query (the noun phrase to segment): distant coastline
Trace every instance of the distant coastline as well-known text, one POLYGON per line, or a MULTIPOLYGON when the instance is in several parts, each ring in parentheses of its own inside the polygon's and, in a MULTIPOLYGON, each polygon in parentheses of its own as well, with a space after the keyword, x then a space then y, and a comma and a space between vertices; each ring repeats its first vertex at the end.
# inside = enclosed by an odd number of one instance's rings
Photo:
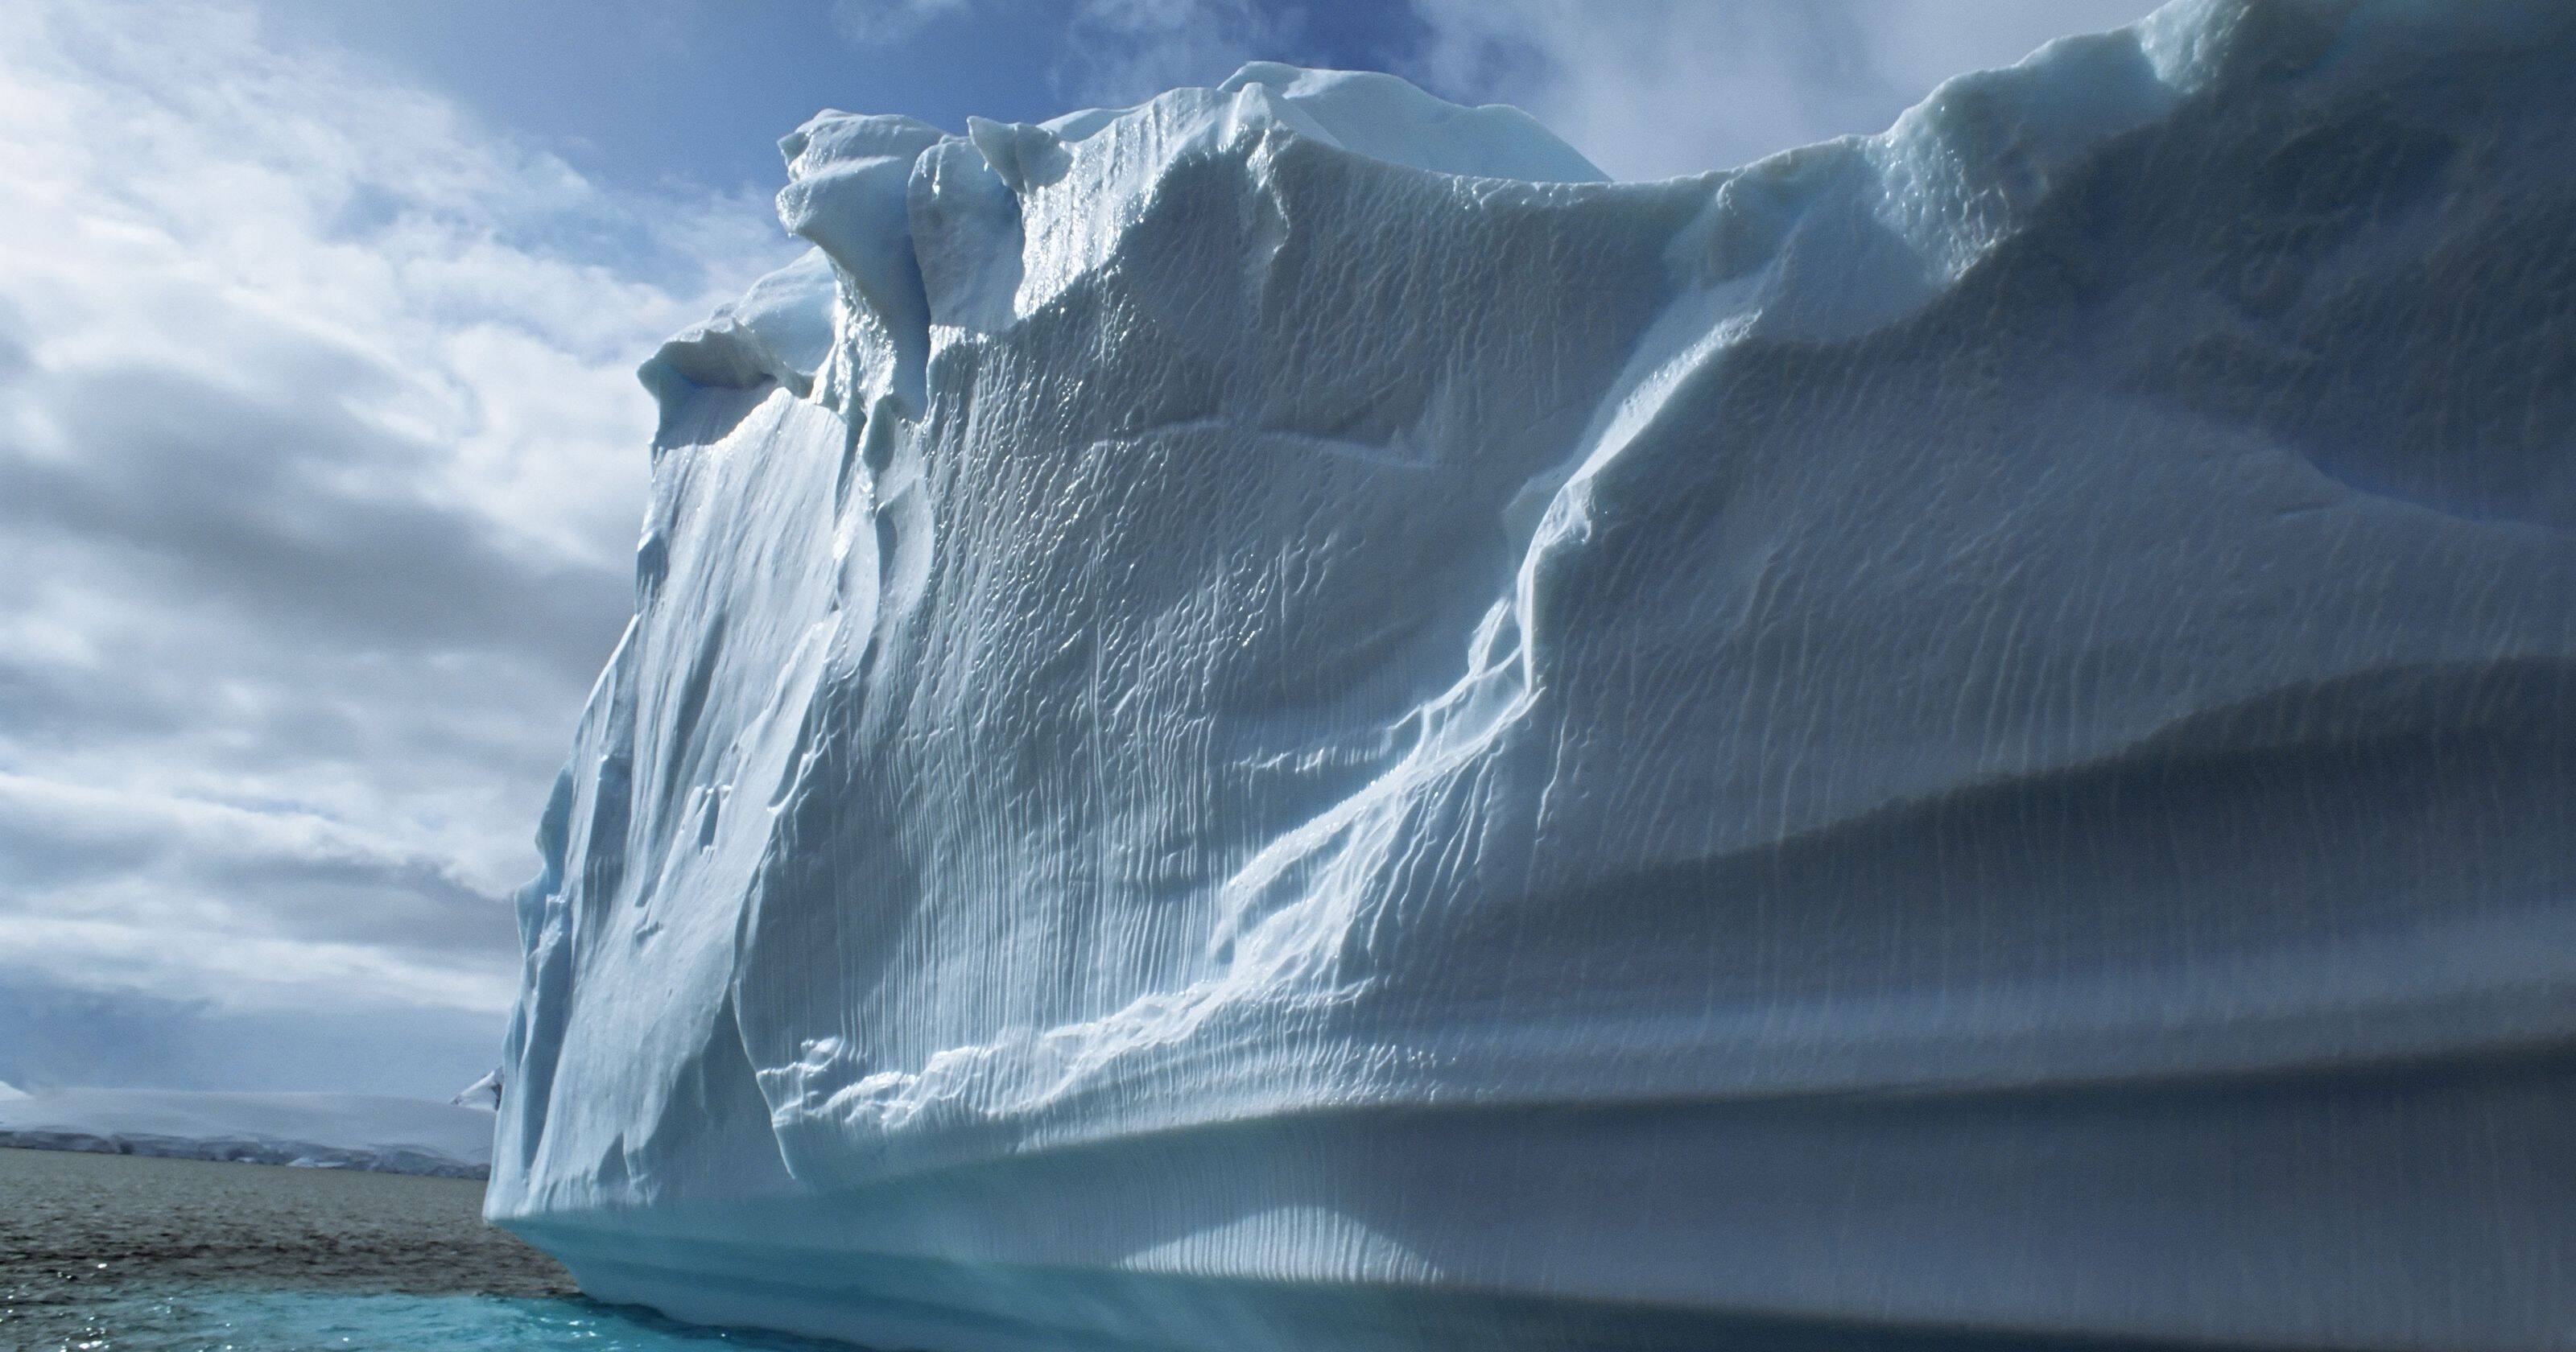
POLYGON ((66 1089, 0 1096, 0 1147, 398 1173, 479 1180, 488 1178, 493 1113, 485 1108, 373 1095, 318 1093, 217 1093, 157 1090, 66 1089))

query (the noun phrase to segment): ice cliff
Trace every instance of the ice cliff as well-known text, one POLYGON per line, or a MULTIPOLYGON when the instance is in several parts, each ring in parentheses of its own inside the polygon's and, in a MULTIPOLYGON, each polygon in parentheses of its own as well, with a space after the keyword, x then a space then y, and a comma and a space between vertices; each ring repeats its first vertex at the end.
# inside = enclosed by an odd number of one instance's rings
POLYGON ((2576 187, 2576 6, 2185 0, 2142 24, 1948 83, 1886 131, 1664 183, 1613 183, 1520 113, 1449 106, 1391 78, 1252 65, 1222 85, 1030 126, 822 114, 786 140, 785 224, 815 249, 646 363, 662 412, 634 623, 598 685, 543 827, 489 1208, 608 1299, 913 1349, 1974 1345, 1997 1336, 2282 1348, 2576 1347, 2576 187))

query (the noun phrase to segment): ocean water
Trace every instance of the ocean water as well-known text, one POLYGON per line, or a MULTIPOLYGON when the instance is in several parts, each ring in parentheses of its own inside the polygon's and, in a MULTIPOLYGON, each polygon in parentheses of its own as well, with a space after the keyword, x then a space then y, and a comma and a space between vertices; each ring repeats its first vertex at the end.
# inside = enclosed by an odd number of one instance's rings
POLYGON ((585 1300, 553 1260, 480 1222, 482 1184, 460 1180, 0 1148, 0 1347, 12 1352, 489 1352, 716 1352, 850 1352, 843 1347, 748 1332, 696 1328, 585 1300))

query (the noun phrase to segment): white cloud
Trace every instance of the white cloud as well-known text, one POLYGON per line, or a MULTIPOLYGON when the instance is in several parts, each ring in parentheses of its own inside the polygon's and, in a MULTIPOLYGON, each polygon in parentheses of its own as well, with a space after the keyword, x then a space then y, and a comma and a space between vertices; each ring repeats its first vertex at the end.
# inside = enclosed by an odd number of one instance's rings
POLYGON ((181 948, 129 922, 63 916, 0 914, 0 951, 47 954, 46 975, 86 989, 131 989, 155 996, 176 995, 225 1011, 309 1009, 318 1020, 350 1008, 379 1011, 388 1007, 485 1013, 506 1010, 518 980, 514 966, 440 966, 407 959, 376 945, 303 939, 285 940, 218 929, 201 932, 181 948))
POLYGON ((1258 6, 1250 0, 1082 0, 1069 19, 1055 77, 1060 92, 1076 105, 1129 106, 1176 87, 1214 85, 1252 59, 1297 60, 1302 41, 1303 11, 1293 6, 1258 6))
POLYGON ((0 966, 240 1009, 400 1003, 497 1011, 515 978, 503 892, 535 866, 528 837, 586 685, 623 618, 652 413, 630 372, 658 340, 791 253, 761 202, 618 193, 478 127, 442 98, 361 72, 328 51, 275 49, 245 11, 201 0, 23 0, 0 8, 0 553, 0 789, 0 966))
POLYGON ((1786 148, 1842 135, 1875 133, 1949 75, 2013 63, 2054 36, 2120 26, 2150 11, 2153 0, 1628 0, 1615 4, 1577 4, 1562 0, 1414 0, 1431 33, 1416 72, 1439 89, 1524 107, 1616 177, 1653 178, 1731 167, 1786 148))
POLYGON ((963 13, 969 8, 970 0, 834 0, 830 13, 832 25, 845 41, 859 47, 882 47, 904 42, 940 18, 963 13))

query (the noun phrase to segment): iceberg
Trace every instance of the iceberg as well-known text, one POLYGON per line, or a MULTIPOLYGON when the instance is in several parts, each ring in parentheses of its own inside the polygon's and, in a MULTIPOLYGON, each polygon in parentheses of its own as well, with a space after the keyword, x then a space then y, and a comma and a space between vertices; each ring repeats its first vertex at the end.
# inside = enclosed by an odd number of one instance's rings
POLYGON ((488 1176, 494 1118, 490 1111, 391 1096, 343 1093, 237 1092, 75 1088, 0 1093, 0 1148, 30 1148, 382 1171, 478 1179, 488 1176))
POLYGON ((544 871, 519 897, 525 980, 507 1046, 488 1216, 556 1255, 600 1299, 895 1348, 1196 1350, 2102 1344, 2443 1349, 2566 1347, 2576 1308, 2576 518, 2576 6, 2183 0, 2139 24, 1946 83, 1887 130, 1669 182, 1613 182, 1521 113, 1448 105, 1394 78, 1253 64, 1222 84, 1030 125, 822 114, 787 139, 782 221, 814 251, 644 364, 661 411, 633 622, 595 689, 539 832, 544 871))

